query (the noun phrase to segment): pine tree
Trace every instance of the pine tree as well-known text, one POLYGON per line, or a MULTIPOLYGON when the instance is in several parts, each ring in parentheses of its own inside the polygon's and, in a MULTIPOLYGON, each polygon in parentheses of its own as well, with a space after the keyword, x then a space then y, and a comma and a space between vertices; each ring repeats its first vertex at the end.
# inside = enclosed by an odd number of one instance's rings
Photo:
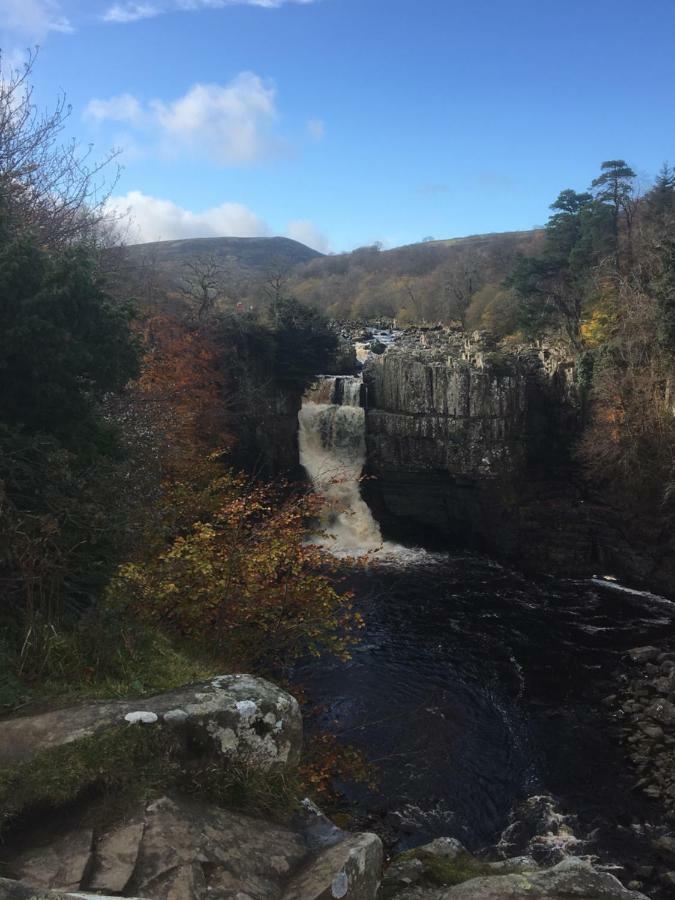
POLYGON ((604 161, 601 165, 602 173, 592 181, 591 187, 595 190, 595 198, 598 203, 609 208, 611 215, 611 231, 615 269, 618 275, 621 271, 621 256, 620 245, 621 223, 622 217, 625 223, 627 236, 627 262, 629 266, 632 255, 632 225, 634 204, 633 195, 633 180, 637 175, 629 165, 622 159, 604 161))

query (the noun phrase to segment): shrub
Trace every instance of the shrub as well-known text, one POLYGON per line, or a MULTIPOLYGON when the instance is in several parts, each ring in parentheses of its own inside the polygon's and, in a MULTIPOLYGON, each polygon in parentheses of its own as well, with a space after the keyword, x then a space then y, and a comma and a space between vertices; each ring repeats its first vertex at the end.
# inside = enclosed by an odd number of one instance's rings
POLYGON ((147 561, 122 566, 112 588, 114 596, 127 598, 139 619, 164 627, 171 633, 201 643, 220 660, 240 664, 276 667, 288 665, 304 654, 319 654, 323 649, 346 657, 352 629, 360 623, 359 615, 352 612, 352 596, 335 590, 331 576, 332 563, 318 547, 307 543, 307 524, 318 514, 319 499, 309 496, 284 497, 267 487, 247 488, 241 478, 225 474, 211 485, 210 498, 217 503, 213 510, 200 509, 207 514, 191 523, 147 561))

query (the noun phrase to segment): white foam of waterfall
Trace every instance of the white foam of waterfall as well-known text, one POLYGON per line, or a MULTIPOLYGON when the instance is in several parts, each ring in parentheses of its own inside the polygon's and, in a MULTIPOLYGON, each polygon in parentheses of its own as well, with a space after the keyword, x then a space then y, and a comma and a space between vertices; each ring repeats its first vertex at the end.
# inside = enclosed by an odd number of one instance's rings
POLYGON ((404 546, 383 540, 380 528, 360 493, 360 482, 366 458, 364 392, 363 380, 360 376, 318 376, 317 381, 305 394, 299 416, 299 438, 300 460, 318 493, 325 498, 325 506, 321 524, 323 533, 317 540, 336 556, 359 556, 372 553, 379 563, 398 567, 413 564, 433 565, 445 560, 445 554, 404 546))
POLYGON ((365 435, 365 409, 361 406, 362 382, 359 376, 341 377, 321 377, 315 386, 306 394, 299 416, 300 461, 311 479, 316 491, 324 497, 326 502, 322 526, 327 536, 321 540, 336 555, 357 555, 378 550, 383 547, 381 531, 370 510, 360 494, 360 480, 366 458, 365 435))
POLYGON ((365 363, 368 359, 370 355, 370 345, 364 342, 355 342, 355 352, 357 360, 361 363, 365 363))

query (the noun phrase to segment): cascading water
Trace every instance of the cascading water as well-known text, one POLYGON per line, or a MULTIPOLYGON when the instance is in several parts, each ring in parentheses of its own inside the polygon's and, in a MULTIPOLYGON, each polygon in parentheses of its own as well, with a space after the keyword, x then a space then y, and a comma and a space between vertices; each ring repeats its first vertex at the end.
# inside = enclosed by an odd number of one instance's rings
MULTIPOLYGON (((345 798, 364 829, 380 831, 391 845, 402 850, 443 835, 459 838, 471 851, 493 844, 498 855, 534 855, 549 863, 570 853, 594 855, 611 868, 620 857, 632 872, 650 861, 651 808, 633 789, 635 776, 613 731, 615 724, 604 699, 616 690, 614 670, 627 647, 651 644, 669 647, 674 615, 667 601, 607 584, 549 578, 534 581, 479 557, 437 553, 386 543, 359 489, 366 457, 364 389, 361 377, 323 376, 306 395, 299 416, 300 459, 318 492, 327 499, 321 541, 335 555, 348 557, 376 551, 377 566, 342 566, 366 623, 349 661, 306 661, 296 666, 295 675, 321 711, 311 729, 330 731, 362 751, 378 772, 378 785, 344 784, 345 798), (645 823, 643 837, 628 836, 624 821, 645 823)), ((371 351, 365 343, 356 349, 364 362, 371 351)))
POLYGON ((315 488, 325 499, 326 505, 322 524, 327 536, 323 541, 335 555, 357 555, 378 550, 383 546, 380 528, 360 493, 360 480, 366 457, 365 434, 365 410, 362 406, 364 387, 360 376, 320 376, 314 387, 306 393, 299 416, 300 461, 310 477, 315 488))

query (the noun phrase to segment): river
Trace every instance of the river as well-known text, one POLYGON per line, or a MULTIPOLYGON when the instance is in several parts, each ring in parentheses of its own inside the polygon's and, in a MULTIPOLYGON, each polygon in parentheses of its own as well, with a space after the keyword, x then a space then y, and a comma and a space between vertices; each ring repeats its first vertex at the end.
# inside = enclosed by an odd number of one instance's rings
POLYGON ((587 852, 609 865, 628 856, 639 860, 658 808, 633 787, 636 779, 619 738, 620 715, 602 700, 620 687, 627 648, 666 641, 672 636, 675 605, 653 595, 622 591, 602 581, 526 577, 479 556, 432 553, 387 543, 359 493, 359 476, 365 459, 364 422, 359 378, 322 378, 306 398, 300 417, 301 460, 317 488, 327 496, 324 543, 344 561, 344 569, 367 624, 349 661, 324 660, 298 666, 296 676, 322 710, 313 727, 334 730, 340 740, 359 747, 379 771, 376 789, 356 784, 341 785, 359 823, 389 833, 389 844, 400 850, 440 835, 455 836, 473 851, 495 844, 521 802, 533 796, 550 795, 555 817, 568 822, 573 852, 587 852), (374 562, 364 567, 350 566, 349 555, 370 550, 374 562))

